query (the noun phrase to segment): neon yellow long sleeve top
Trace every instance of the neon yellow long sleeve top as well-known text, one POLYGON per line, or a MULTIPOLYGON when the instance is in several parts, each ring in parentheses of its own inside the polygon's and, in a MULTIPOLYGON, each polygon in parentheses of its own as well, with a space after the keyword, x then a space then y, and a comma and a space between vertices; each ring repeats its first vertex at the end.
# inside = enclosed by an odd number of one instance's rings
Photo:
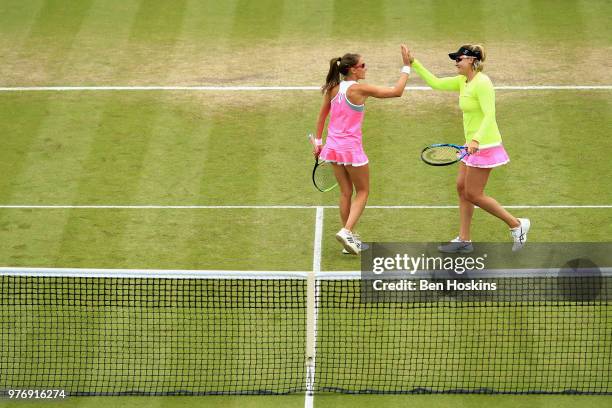
POLYGON ((414 70, 433 90, 459 91, 459 105, 463 113, 464 136, 467 143, 472 140, 478 141, 481 149, 502 144, 502 139, 495 119, 495 91, 490 78, 481 72, 477 73, 469 83, 464 75, 458 75, 453 77, 439 78, 427 70, 416 58, 411 65, 414 70))

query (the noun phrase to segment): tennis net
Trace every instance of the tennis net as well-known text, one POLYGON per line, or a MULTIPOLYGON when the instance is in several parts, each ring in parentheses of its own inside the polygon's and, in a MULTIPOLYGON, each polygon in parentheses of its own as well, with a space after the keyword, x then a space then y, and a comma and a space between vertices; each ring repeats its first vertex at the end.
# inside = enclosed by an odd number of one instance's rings
POLYGON ((505 288, 498 297, 487 298, 445 290, 418 294, 409 301, 364 301, 359 273, 319 273, 316 277, 316 329, 313 333, 316 350, 313 377, 308 385, 305 360, 307 331, 307 272, 245 274, 219 271, 151 271, 7 270, 0 270, 0 392, 12 389, 64 389, 68 395, 196 395, 219 394, 286 394, 307 391, 357 393, 561 393, 612 394, 612 275, 586 278, 548 275, 503 276, 496 281, 505 288), (523 288, 554 295, 545 298, 515 297, 523 288))

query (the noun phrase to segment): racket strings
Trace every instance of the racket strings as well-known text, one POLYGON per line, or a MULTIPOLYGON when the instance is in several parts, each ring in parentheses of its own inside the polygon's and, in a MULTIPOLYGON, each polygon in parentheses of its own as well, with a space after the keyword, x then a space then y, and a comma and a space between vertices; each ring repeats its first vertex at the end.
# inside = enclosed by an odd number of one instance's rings
POLYGON ((462 152, 456 148, 451 146, 437 146, 435 147, 431 147, 425 150, 422 154, 423 160, 430 163, 436 164, 451 163, 455 162, 462 157, 462 152))
POLYGON ((327 163, 319 163, 314 173, 314 182, 318 189, 322 191, 328 190, 334 187, 337 182, 331 165, 327 163))

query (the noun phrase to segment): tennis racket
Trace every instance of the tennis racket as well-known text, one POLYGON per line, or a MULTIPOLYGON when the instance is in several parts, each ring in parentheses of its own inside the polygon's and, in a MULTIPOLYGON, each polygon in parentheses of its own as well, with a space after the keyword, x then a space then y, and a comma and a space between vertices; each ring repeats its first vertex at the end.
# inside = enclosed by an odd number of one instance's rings
POLYGON ((453 164, 458 162, 466 156, 468 155, 467 147, 451 144, 432 144, 421 151, 421 159, 426 163, 433 166, 443 166, 453 164))
MULTIPOLYGON (((327 192, 332 190, 337 186, 337 182, 335 178, 334 172, 331 164, 323 161, 319 161, 318 155, 315 159, 314 166, 312 172, 312 180, 315 187, 321 192, 327 192)), ((313 134, 309 134, 308 138, 310 142, 313 147, 315 146, 315 142, 313 134)))

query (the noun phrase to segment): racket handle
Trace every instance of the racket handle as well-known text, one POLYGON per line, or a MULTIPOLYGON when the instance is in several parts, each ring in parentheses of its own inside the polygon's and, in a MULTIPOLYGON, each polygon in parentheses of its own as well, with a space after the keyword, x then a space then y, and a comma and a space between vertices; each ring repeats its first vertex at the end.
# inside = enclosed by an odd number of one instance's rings
POLYGON ((309 134, 308 137, 311 144, 315 147, 321 147, 322 145, 322 139, 317 139, 311 134, 309 134))
POLYGON ((310 143, 313 147, 317 147, 316 146, 313 134, 311 133, 309 133, 308 136, 307 136, 310 143))

